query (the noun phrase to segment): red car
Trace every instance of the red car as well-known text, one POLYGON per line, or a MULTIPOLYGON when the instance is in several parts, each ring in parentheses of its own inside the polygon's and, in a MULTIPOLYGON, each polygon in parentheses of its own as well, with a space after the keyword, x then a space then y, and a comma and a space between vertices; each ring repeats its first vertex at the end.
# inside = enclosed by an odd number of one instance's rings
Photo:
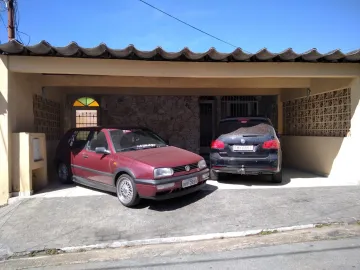
POLYGON ((130 128, 91 127, 87 128, 75 128, 68 131, 57 146, 55 164, 57 168, 59 180, 63 183, 69 183, 73 181, 93 188, 116 193, 119 200, 125 206, 130 207, 139 203, 140 198, 144 198, 160 200, 177 197, 197 191, 205 185, 209 177, 209 170, 203 158, 196 154, 173 146, 169 146, 165 140, 147 128, 130 128))

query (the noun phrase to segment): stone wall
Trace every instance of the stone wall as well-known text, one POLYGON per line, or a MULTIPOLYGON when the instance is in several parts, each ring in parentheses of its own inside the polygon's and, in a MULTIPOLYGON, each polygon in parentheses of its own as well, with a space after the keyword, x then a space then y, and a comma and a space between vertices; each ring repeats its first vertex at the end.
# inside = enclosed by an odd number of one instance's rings
POLYGON ((54 101, 43 97, 39 95, 34 95, 33 98, 34 128, 35 132, 45 133, 47 141, 59 140, 61 134, 60 125, 60 103, 54 101))
POLYGON ((121 96, 109 95, 102 98, 105 104, 104 114, 102 118, 106 118, 106 124, 111 125, 128 126, 134 126, 138 125, 147 127, 157 133, 164 138, 169 140, 171 145, 186 149, 199 154, 200 148, 200 123, 198 97, 194 96, 121 96))

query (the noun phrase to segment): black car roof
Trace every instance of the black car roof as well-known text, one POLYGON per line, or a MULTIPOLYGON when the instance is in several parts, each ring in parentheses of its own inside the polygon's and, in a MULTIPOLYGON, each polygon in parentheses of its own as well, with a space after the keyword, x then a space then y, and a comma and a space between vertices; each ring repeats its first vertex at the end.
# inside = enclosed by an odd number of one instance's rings
POLYGON ((84 127, 72 128, 71 130, 75 131, 78 130, 91 130, 108 129, 119 129, 123 130, 140 129, 144 129, 149 130, 149 128, 141 126, 95 126, 93 127, 84 127))
POLYGON ((239 119, 240 119, 244 118, 242 119, 257 120, 268 120, 270 119, 266 117, 262 117, 259 116, 255 117, 234 117, 224 118, 220 120, 220 122, 231 121, 235 121, 239 119))

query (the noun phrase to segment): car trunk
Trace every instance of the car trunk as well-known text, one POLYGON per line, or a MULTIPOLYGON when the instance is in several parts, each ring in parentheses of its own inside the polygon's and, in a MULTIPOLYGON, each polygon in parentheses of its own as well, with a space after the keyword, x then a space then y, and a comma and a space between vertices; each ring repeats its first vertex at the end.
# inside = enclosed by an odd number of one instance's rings
POLYGON ((266 158, 272 152, 277 150, 274 149, 268 149, 264 148, 264 143, 272 140, 277 139, 275 132, 272 126, 267 122, 256 120, 243 121, 235 120, 227 121, 220 124, 220 132, 222 135, 217 139, 224 143, 224 148, 219 150, 219 155, 224 157, 245 158, 266 158))

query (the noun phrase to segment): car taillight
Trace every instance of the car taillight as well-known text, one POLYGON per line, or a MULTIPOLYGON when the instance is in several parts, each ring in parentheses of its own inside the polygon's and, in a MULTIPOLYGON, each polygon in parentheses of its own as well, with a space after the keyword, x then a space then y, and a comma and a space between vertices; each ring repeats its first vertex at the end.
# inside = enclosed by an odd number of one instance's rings
POLYGON ((248 119, 243 118, 239 118, 238 121, 242 123, 247 123, 248 121, 248 119))
POLYGON ((225 145, 224 142, 223 142, 219 140, 214 140, 216 141, 212 141, 211 146, 212 149, 224 149, 225 145))
POLYGON ((264 142, 262 147, 265 149, 278 149, 280 148, 280 144, 278 140, 271 140, 264 142))

